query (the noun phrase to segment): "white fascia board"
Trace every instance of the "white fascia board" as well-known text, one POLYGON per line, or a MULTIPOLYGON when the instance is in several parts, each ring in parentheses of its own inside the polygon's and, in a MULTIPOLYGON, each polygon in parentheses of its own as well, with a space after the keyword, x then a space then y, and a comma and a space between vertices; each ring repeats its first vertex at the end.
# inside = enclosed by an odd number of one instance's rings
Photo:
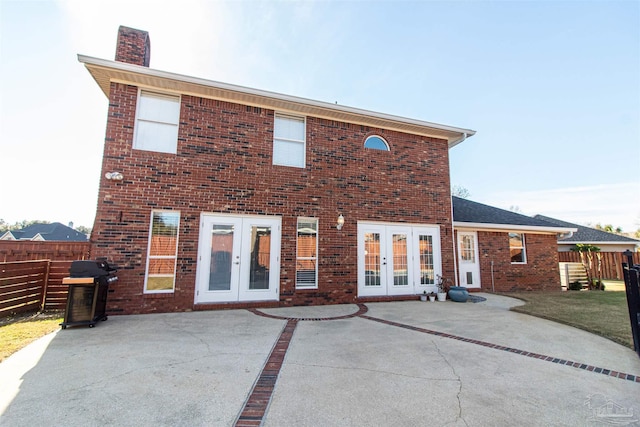
POLYGON ((480 223, 458 222, 454 221, 453 224, 454 229, 459 230, 467 229, 470 230, 493 231, 500 232, 525 232, 535 234, 558 234, 563 233, 576 232, 578 228, 556 227, 533 226, 502 224, 480 223))
MULTIPOLYGON (((212 88, 233 93, 237 93, 288 104, 292 113, 304 112, 305 107, 310 107, 316 110, 359 116, 365 119, 369 118, 384 121, 390 124, 396 123, 436 130, 450 135, 446 137, 449 143, 449 148, 476 134, 474 130, 461 128, 381 113, 304 98, 251 88, 173 73, 127 63, 96 58, 78 54, 78 61, 84 64, 92 73, 91 67, 99 67, 106 71, 111 70, 138 75, 148 79, 153 78, 169 80, 176 82, 182 82, 192 85, 212 88)), ((108 88, 101 86, 108 97, 108 88)), ((121 83, 131 84, 131 82, 121 81, 121 83)), ((111 80, 118 83, 118 79, 111 80)), ((331 113, 326 116, 331 118, 331 113)), ((340 121, 339 117, 334 119, 340 121)))

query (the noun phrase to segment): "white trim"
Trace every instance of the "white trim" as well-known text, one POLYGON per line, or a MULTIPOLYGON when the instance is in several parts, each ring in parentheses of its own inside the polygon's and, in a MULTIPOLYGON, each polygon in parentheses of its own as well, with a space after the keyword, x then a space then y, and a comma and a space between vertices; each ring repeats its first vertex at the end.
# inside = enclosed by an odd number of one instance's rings
MULTIPOLYGON (((148 243, 146 255, 145 276, 143 286, 143 294, 158 294, 175 293, 175 289, 177 277, 177 262, 178 246, 180 230, 180 223, 182 218, 181 211, 177 210, 157 209, 152 209, 149 219, 149 226, 148 243), (167 259, 174 258, 173 281, 172 288, 169 290, 151 290, 147 289, 149 274, 149 266, 151 257, 150 253, 153 234, 153 221, 154 213, 174 213, 178 215, 178 221, 176 233, 176 246, 173 256, 164 255, 158 256, 154 256, 153 259, 167 259)), ((151 277, 171 277, 168 275, 154 275, 151 277)))
POLYGON ((471 230, 494 231, 504 232, 505 231, 515 231, 524 232, 532 234, 555 234, 571 232, 576 232, 577 228, 557 227, 533 226, 504 224, 488 223, 480 223, 458 222, 454 221, 453 224, 454 229, 459 230, 471 230))
POLYGON ((297 217, 296 224, 296 257, 295 280, 295 288, 300 290, 309 289, 318 289, 319 285, 319 272, 318 274, 319 267, 318 263, 319 259, 319 219, 314 217, 308 217, 303 216, 297 217), (316 226, 315 241, 315 257, 298 257, 298 229, 300 221, 305 221, 309 222, 314 221, 316 226), (297 277, 298 270, 297 266, 297 262, 299 259, 304 261, 308 261, 310 260, 315 261, 315 286, 302 286, 298 285, 297 277))
POLYGON ((447 140, 450 148, 475 134, 474 130, 466 129, 340 105, 235 85, 152 69, 141 66, 96 58, 84 55, 78 55, 78 61, 84 64, 104 92, 108 97, 111 82, 121 83, 179 94, 184 94, 213 99, 218 99, 258 107, 287 111, 293 114, 304 115, 388 129, 447 140))
MULTIPOLYGON (((507 234, 517 234, 522 236, 522 246, 520 247, 516 247, 514 246, 513 248, 522 250, 522 254, 523 260, 522 262, 515 262, 511 261, 512 266, 513 265, 526 265, 528 260, 527 261, 526 239, 526 233, 519 233, 513 232, 507 234)), ((511 248, 512 250, 511 241, 511 236, 507 236, 509 237, 509 246, 510 258, 511 256, 511 248)))
POLYGON ((276 166, 295 167, 301 169, 306 169, 307 134, 307 120, 306 116, 295 115, 278 112, 274 112, 273 140, 272 141, 272 164, 276 166), (276 163, 275 158, 275 150, 276 141, 290 142, 296 144, 302 144, 302 165, 295 165, 280 163, 276 163), (303 124, 303 129, 302 140, 284 138, 276 137, 275 127, 275 123, 278 118, 287 119, 294 121, 298 121, 302 120, 303 124))

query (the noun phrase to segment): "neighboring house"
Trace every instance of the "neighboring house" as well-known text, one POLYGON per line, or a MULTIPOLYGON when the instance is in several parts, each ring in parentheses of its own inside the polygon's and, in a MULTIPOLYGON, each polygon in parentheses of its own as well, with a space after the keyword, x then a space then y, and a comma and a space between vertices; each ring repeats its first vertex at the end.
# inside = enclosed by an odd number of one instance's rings
POLYGON ((571 235, 559 238, 557 243, 559 252, 567 252, 574 248, 576 244, 589 244, 599 247, 602 252, 623 252, 627 250, 635 252, 637 247, 640 246, 640 240, 635 239, 576 224, 540 215, 533 217, 561 227, 571 227, 578 230, 571 235))
POLYGON ((545 221, 460 198, 452 196, 454 225, 456 237, 457 259, 457 269, 459 273, 459 284, 470 289, 482 289, 496 291, 529 290, 560 290, 558 257, 555 247, 559 235, 568 235, 577 229, 573 227, 557 225, 545 221))
MULTIPOLYGON (((468 130, 149 69, 150 43, 146 32, 120 26, 115 61, 78 56, 108 98, 109 106, 97 211, 92 234, 92 257, 105 256, 119 267, 119 281, 112 286, 108 302, 109 312, 140 313, 233 307, 325 304, 413 298, 424 291, 435 291, 437 276, 456 278, 448 150, 476 133, 468 130)), ((559 287, 556 250, 546 250, 546 260, 538 262, 539 246, 556 242, 553 225, 546 229, 503 227, 496 233, 475 228, 462 219, 463 231, 477 231, 481 261, 482 288, 490 289, 489 259, 504 264, 503 255, 510 251, 506 230, 526 232, 527 259, 516 266, 511 265, 512 255, 507 255, 508 273, 494 272, 496 288, 536 288, 533 277, 545 277, 541 288, 559 287), (534 270, 555 268, 555 282, 549 273, 534 270)))
POLYGON ((0 236, 0 240, 18 240, 41 241, 87 241, 88 239, 87 235, 77 231, 72 228, 57 222, 48 224, 40 223, 35 223, 19 230, 9 230, 0 236))

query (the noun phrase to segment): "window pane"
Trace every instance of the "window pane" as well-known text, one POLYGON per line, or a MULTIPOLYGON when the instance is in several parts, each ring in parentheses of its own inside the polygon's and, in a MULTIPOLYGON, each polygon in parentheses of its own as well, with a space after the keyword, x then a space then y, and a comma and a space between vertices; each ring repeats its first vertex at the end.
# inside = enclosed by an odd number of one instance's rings
POLYGON ((388 145, 381 137, 377 136, 371 136, 366 139, 365 144, 364 143, 365 148, 368 148, 380 150, 389 151, 389 149, 388 145))
POLYGON ((404 286, 408 285, 408 270, 407 247, 407 234, 394 234, 392 238, 393 244, 393 268, 394 286, 404 286))
POLYGON ((220 224, 212 225, 211 240, 211 254, 209 280, 209 291, 220 290, 230 290, 231 286, 231 273, 234 229, 233 225, 220 224))
POLYGON ((524 234, 520 233, 509 233, 510 258, 512 263, 526 263, 525 245, 524 238, 524 234))
POLYGON ((434 284, 434 264, 433 249, 432 236, 428 235, 420 235, 419 238, 420 264, 420 280, 422 285, 430 285, 434 284))
POLYGON ((179 117, 180 102, 178 97, 161 95, 159 94, 151 94, 146 92, 142 92, 139 99, 138 110, 138 118, 140 119, 178 125, 179 117))
POLYGON ((177 152, 177 147, 178 129, 177 125, 159 123, 155 122, 149 122, 138 120, 136 127, 136 134, 133 148, 143 150, 169 153, 174 154, 177 152))
POLYGON ((175 270, 178 236, 180 214, 177 212, 152 212, 151 223, 151 228, 149 238, 149 247, 146 266, 147 280, 145 286, 145 291, 172 291, 174 287, 175 277, 175 270))
POLYGON ((523 263, 524 261, 524 254, 522 249, 521 249, 514 248, 510 249, 511 262, 514 263, 523 263))
POLYGON ((304 167, 304 143, 276 140, 274 140, 274 144, 273 163, 277 165, 300 167, 304 167))
POLYGON ((274 137, 277 139, 283 139, 299 141, 305 141, 304 118, 296 118, 292 117, 276 116, 274 120, 274 137))
POLYGON ((296 275, 296 287, 317 287, 317 220, 311 219, 298 219, 297 228, 297 252, 296 275))
POLYGON ((380 233, 365 233, 365 286, 380 286, 380 233))
POLYGON ((471 263, 475 262, 475 246, 474 237, 470 235, 463 235, 461 241, 460 254, 461 252, 461 260, 467 262, 471 262, 471 263))
POLYGON ((257 226, 251 226, 251 252, 249 290, 264 289, 269 289, 270 246, 271 238, 271 227, 257 226))
POLYGON ((174 280, 174 276, 149 276, 147 282, 147 290, 152 291, 169 291, 173 290, 174 280))

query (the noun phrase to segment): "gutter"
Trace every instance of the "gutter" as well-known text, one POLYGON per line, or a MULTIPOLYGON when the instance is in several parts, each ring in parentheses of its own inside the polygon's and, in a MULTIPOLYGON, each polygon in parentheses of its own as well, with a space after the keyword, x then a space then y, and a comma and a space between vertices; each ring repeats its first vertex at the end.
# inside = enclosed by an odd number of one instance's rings
POLYGON ((453 221, 453 227, 458 230, 464 229, 502 232, 515 231, 542 234, 550 234, 573 233, 577 231, 577 228, 536 226, 518 225, 508 224, 486 223, 476 223, 453 221))

